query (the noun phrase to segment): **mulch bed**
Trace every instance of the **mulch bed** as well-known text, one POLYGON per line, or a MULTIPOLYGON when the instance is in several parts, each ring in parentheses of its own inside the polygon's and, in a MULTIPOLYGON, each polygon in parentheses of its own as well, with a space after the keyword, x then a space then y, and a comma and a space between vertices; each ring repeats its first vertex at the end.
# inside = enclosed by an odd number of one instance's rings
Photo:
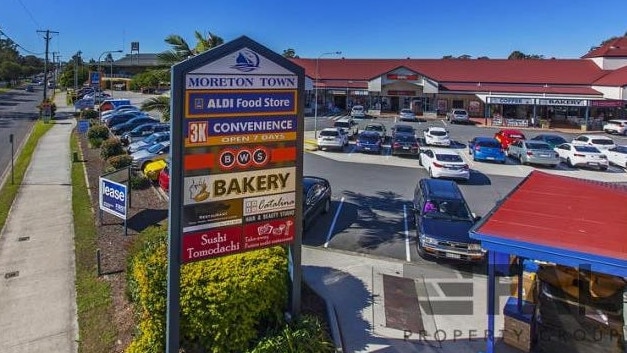
MULTIPOLYGON (((85 135, 81 134, 79 138, 82 151, 82 160, 86 168, 90 191, 92 208, 96 213, 97 237, 97 245, 100 252, 102 277, 110 283, 112 291, 113 315, 113 323, 118 330, 117 341, 114 352, 123 352, 132 340, 135 327, 132 305, 128 300, 126 293, 126 272, 127 258, 130 247, 136 235, 149 226, 167 223, 168 211, 168 201, 153 187, 142 190, 131 190, 131 206, 127 211, 128 218, 127 225, 127 235, 125 235, 124 221, 108 213, 102 212, 102 221, 100 221, 99 202, 98 198, 99 178, 105 171, 106 164, 100 156, 100 149, 90 148, 85 135)), ((305 285, 303 285, 302 298, 302 313, 318 316, 322 322, 326 322, 326 305, 323 299, 305 285)))

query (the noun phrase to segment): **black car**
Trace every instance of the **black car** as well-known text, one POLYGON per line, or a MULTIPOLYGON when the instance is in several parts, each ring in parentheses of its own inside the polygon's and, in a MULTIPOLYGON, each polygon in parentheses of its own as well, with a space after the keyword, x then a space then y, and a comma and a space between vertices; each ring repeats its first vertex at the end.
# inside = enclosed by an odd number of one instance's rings
POLYGON ((34 92, 34 87, 31 85, 27 85, 24 90, 27 92, 34 92))
POLYGON ((414 134, 397 133, 392 137, 391 144, 391 155, 409 155, 418 156, 420 152, 418 141, 414 134))
POLYGON ((323 178, 311 176, 303 176, 303 229, 305 229, 309 226, 316 216, 322 213, 328 213, 330 209, 332 191, 329 181, 323 178))
POLYGON ((115 125, 110 128, 111 132, 115 135, 120 135, 124 133, 132 130, 136 127, 143 124, 150 123, 159 123, 159 121, 149 116, 138 116, 125 122, 115 125))
POLYGON ((129 144, 140 140, 157 132, 161 132, 170 131, 170 124, 159 123, 153 122, 148 122, 137 126, 131 130, 123 133, 120 139, 123 145, 128 146, 129 144))
POLYGON ((124 113, 116 114, 105 121, 106 126, 110 128, 111 128, 119 124, 124 123, 131 120, 132 119, 139 116, 148 116, 141 114, 137 114, 137 112, 126 112, 124 113))
POLYGON ((469 231, 478 219, 470 210, 459 187, 454 181, 435 179, 421 179, 417 184, 414 195, 413 205, 417 235, 417 251, 423 257, 432 257, 473 262, 483 261, 485 256, 479 241, 469 238, 469 231))

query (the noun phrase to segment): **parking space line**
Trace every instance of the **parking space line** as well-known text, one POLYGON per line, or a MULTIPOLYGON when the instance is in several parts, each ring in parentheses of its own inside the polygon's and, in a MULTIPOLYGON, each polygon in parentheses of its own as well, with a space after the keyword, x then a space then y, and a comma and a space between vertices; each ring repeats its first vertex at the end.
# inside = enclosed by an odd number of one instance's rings
POLYGON ((406 211, 407 205, 403 205, 404 222, 405 232, 405 236, 406 256, 406 260, 407 262, 411 262, 410 248, 409 241, 409 233, 407 217, 407 213, 406 211))
POLYGON ((343 203, 345 199, 343 196, 340 201, 340 203, 337 209, 329 230, 327 236, 326 241, 322 247, 327 248, 336 223, 342 207, 343 203))

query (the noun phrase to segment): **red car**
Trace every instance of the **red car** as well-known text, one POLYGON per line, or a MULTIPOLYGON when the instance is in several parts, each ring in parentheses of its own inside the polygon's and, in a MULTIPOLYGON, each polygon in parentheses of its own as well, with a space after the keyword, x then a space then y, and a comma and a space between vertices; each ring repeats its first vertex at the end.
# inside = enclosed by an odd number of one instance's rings
POLYGON ((517 140, 525 140, 526 138, 522 132, 518 130, 512 129, 503 129, 494 134, 494 138, 499 141, 503 149, 503 150, 507 150, 508 146, 513 142, 517 140))
POLYGON ((159 186, 166 192, 170 191, 169 190, 169 178, 170 180, 169 171, 169 162, 161 171, 159 174, 158 179, 159 186))

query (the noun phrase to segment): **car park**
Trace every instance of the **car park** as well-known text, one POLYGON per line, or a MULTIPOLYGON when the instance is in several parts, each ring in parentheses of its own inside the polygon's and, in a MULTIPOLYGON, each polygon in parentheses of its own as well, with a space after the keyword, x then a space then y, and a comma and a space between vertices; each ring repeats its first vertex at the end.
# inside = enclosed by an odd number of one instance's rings
POLYGON ((364 118, 366 117, 365 108, 361 105, 356 105, 351 108, 350 116, 353 118, 364 118))
POLYGON ((403 155, 418 156, 420 152, 420 147, 417 139, 414 134, 408 134, 396 133, 391 141, 391 155, 403 155))
POLYGON ((331 149, 336 149, 341 150, 348 145, 348 138, 346 133, 342 129, 338 128, 324 128, 319 132, 317 142, 318 148, 322 150, 331 149))
POLYGON ((579 145, 586 145, 593 146, 602 151, 616 146, 615 142, 609 137, 591 134, 587 134, 583 135, 580 135, 574 138, 571 143, 579 145))
POLYGON ((627 120, 625 119, 613 119, 607 121, 605 125, 604 123, 603 130, 607 133, 614 134, 627 135, 627 120))
POLYGON ((555 147, 554 151, 558 153, 561 160, 565 162, 570 167, 590 167, 597 168, 601 170, 607 170, 609 165, 606 155, 595 147, 590 145, 579 145, 570 143, 566 143, 555 147))
POLYGON ((466 180, 466 181, 470 179, 470 172, 469 167, 465 162, 457 150, 438 148, 426 148, 420 151, 419 162, 427 171, 430 178, 446 178, 466 180))
POLYGON ((114 125, 110 127, 110 131, 115 135, 120 135, 124 133, 132 130, 136 127, 143 124, 150 123, 156 124, 161 122, 160 121, 149 116, 137 116, 133 118, 119 124, 114 125))
POLYGON ((552 167, 556 167, 559 165, 560 161, 559 155, 553 150, 549 144, 542 141, 516 140, 509 145, 507 152, 508 156, 518 159, 521 164, 538 164, 552 167))
POLYGON ((622 145, 618 145, 618 146, 608 149, 605 153, 607 157, 609 164, 616 165, 623 168, 627 168, 627 146, 622 145))
POLYGON ((329 181, 323 178, 312 176, 303 176, 303 229, 305 229, 312 223, 316 216, 322 213, 327 213, 330 211, 332 191, 329 181))
POLYGON ((351 118, 343 118, 334 122, 333 126, 337 128, 339 128, 343 130, 349 139, 352 139, 356 137, 358 133, 358 129, 357 127, 358 123, 356 122, 351 118))
POLYGON ((130 143, 126 150, 130 154, 134 153, 140 150, 148 148, 154 144, 166 141, 170 141, 170 131, 166 131, 162 132, 158 132, 150 135, 138 141, 130 143))
POLYGON ((482 249, 479 241, 469 237, 469 232, 478 219, 470 210, 466 201, 456 182, 445 180, 421 179, 415 188, 413 202, 414 217, 417 236, 416 244, 419 255, 426 258, 431 257, 472 262, 481 262, 485 257, 485 253, 482 249))
POLYGON ((376 132, 379 136, 382 142, 384 142, 386 138, 387 134, 387 130, 385 125, 381 123, 370 123, 366 124, 363 130, 364 131, 369 131, 376 132))
POLYGON ((134 128, 130 131, 126 132, 121 135, 120 140, 124 146, 129 144, 140 140, 157 132, 162 132, 170 130, 170 124, 164 123, 158 123, 149 122, 140 125, 134 128))
POLYGON ((526 139, 525 135, 521 131, 514 129, 502 129, 494 134, 495 139, 499 141, 503 149, 506 150, 513 141, 518 140, 522 140, 526 139))
POLYGON ((491 137, 476 137, 469 141, 468 142, 468 149, 469 155, 472 155, 474 161, 493 161, 498 162, 504 164, 506 163, 506 155, 499 142, 495 139, 491 137))
POLYGON ((129 154, 132 158, 132 168, 136 170, 144 170, 147 164, 153 161, 160 159, 164 159, 168 157, 170 148, 170 141, 164 141, 153 145, 145 149, 129 154))
POLYGON ((448 147, 451 143, 448 132, 447 130, 441 127, 430 127, 425 129, 423 135, 424 133, 425 144, 432 146, 444 146, 448 147))
POLYGON ((399 113, 399 120, 402 121, 418 121, 418 118, 416 114, 410 109, 401 109, 401 111, 399 113))
POLYGON ((413 126, 404 124, 396 124, 392 126, 391 131, 391 136, 393 140, 395 136, 397 134, 410 134, 415 136, 416 134, 415 128, 413 126))
POLYGON ((356 151, 359 152, 380 153, 382 148, 381 146, 382 140, 378 132, 374 131, 362 131, 358 136, 356 140, 356 151))
POLYGON ((465 109, 453 108, 452 110, 447 113, 446 118, 450 123, 454 124, 459 123, 468 124, 470 121, 469 115, 467 111, 465 109))
POLYGON ((550 145, 551 148, 554 148, 559 145, 568 142, 565 138, 559 135, 553 134, 539 134, 529 140, 536 141, 541 141, 545 142, 550 145))

